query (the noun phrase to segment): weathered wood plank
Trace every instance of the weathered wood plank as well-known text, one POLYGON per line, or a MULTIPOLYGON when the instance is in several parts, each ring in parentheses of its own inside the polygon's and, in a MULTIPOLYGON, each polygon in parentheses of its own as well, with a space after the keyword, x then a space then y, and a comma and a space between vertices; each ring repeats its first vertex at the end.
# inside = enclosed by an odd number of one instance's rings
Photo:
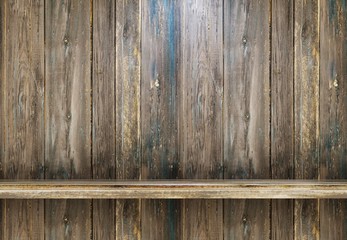
MULTIPOLYGON (((300 179, 318 179, 319 175, 319 111, 319 24, 318 7, 319 1, 311 1, 297 0, 295 4, 294 50, 294 67, 295 71, 294 80, 294 87, 295 97, 294 101, 295 131, 295 154, 294 158, 295 168, 295 178, 300 179)), ((295 200, 294 223, 294 234, 295 239, 319 239, 319 208, 317 200, 295 200)))
MULTIPOLYGON (((241 1, 224 1, 224 91, 223 114, 224 148, 224 178, 269 178, 270 146, 270 81, 269 72, 270 46, 269 42, 270 34, 270 6, 269 1, 258 1, 245 0, 241 1)), ((250 239, 254 238, 269 239, 270 235, 270 202, 257 200, 236 201, 224 200, 224 239, 250 239)))
MULTIPOLYGON (((0 115, 2 119, 1 128, 1 176, 8 179, 33 179, 43 178, 44 146, 44 111, 43 107, 44 93, 44 31, 43 27, 44 19, 43 0, 35 0, 28 2, 7 0, 9 1, 1 1, 1 32, 2 37, 1 62, 1 104, 0 115)), ((11 200, 3 202, 2 239, 44 239, 44 233, 43 200, 11 200)))
MULTIPOLYGON (((294 26, 293 22, 294 18, 294 1, 290 0, 272 0, 272 12, 271 57, 271 151, 271 174, 272 178, 289 179, 294 177, 294 89, 294 63, 293 59, 294 55, 294 26)), ((294 202, 291 200, 273 200, 271 217, 272 237, 275 239, 293 239, 294 225, 293 227, 294 207, 294 202)))
MULTIPOLYGON (((4 99, 6 89, 4 89, 4 81, 0 80, 0 137, 0 178, 3 179, 4 177, 3 166, 5 158, 5 123, 4 114, 5 110, 4 99)), ((3 0, 0 4, 0 73, 1 79, 5 79, 6 68, 5 65, 6 60, 5 56, 6 48, 6 25, 5 27, 6 21, 6 6, 3 0)), ((0 229, 0 238, 4 240, 4 231, 6 219, 4 208, 5 204, 5 200, 0 200, 0 226, 2 226, 0 229)))
MULTIPOLYGON (((140 140, 140 67, 141 57, 140 53, 141 49, 141 1, 135 0, 125 0, 121 1, 116 1, 116 123, 116 175, 117 179, 139 179, 141 174, 140 149, 141 149, 140 140)), ((117 200, 116 205, 117 222, 116 223, 116 238, 121 240, 126 239, 141 239, 141 231, 140 200, 117 200)))
MULTIPOLYGON (((178 88, 179 110, 179 147, 180 163, 183 178, 223 178, 222 161, 222 118, 223 84, 223 1, 196 0, 194 1, 181 1, 181 46, 180 69, 181 77, 178 88)), ((210 200, 185 200, 182 204, 182 239, 223 239, 223 202, 210 200)))
MULTIPOLYGON (((114 44, 115 36, 115 2, 112 0, 101 0, 99 1, 94 1, 92 6, 93 12, 92 24, 93 32, 93 57, 92 96, 93 108, 92 117, 92 145, 93 161, 92 166, 94 179, 114 179, 116 176, 116 159, 115 134, 116 130, 115 105, 115 48, 114 44)), ((93 239, 115 239, 115 222, 116 218, 115 213, 115 200, 93 200, 93 239)))
MULTIPOLYGON (((172 0, 167 1, 145 0, 142 3, 142 72, 141 95, 141 122, 142 156, 142 179, 174 179, 178 177, 178 154, 177 125, 178 119, 176 94, 177 96, 178 69, 177 62, 179 58, 179 30, 180 12, 183 2, 172 0)), ((142 224, 142 239, 172 239, 181 238, 180 218, 180 202, 173 200, 152 200, 150 201, 142 201, 142 221, 146 224, 142 224)))
MULTIPOLYGON (((1 181, 0 190, 0 198, 23 198, 42 199, 46 198, 51 199, 57 198, 66 199, 87 199, 91 198, 102 199, 135 199, 139 198, 150 199, 182 199, 186 198, 193 199, 223 199, 291 199, 296 198, 300 199, 333 198, 347 198, 347 181, 324 181, 294 180, 165 180, 149 180, 145 181, 121 180, 100 181, 94 180, 47 181, 1 181)), ((243 208, 237 208, 234 213, 244 216, 242 213, 243 208)), ((253 216, 259 212, 249 212, 253 216)), ((236 200, 232 202, 239 204, 236 200)))
MULTIPOLYGON (((91 8, 90 1, 78 1, 60 0, 54 1, 46 0, 45 5, 45 57, 45 79, 46 83, 45 96, 45 163, 46 167, 45 178, 50 179, 91 178, 91 100, 91 44, 90 21, 91 8)), ((50 200, 45 202, 45 239, 88 239, 91 235, 91 200, 50 200)))
MULTIPOLYGON (((142 54, 141 113, 142 145, 142 178, 158 178, 162 179, 169 178, 178 178, 178 172, 177 111, 176 97, 178 70, 176 64, 179 52, 179 30, 180 12, 181 6, 174 0, 166 1, 145 0, 142 5, 142 50, 142 54)), ((142 202, 142 221, 149 223, 142 226, 142 239, 149 239, 180 238, 180 202, 172 200, 154 200, 142 202)))
MULTIPOLYGON (((347 80, 347 70, 346 66, 347 62, 347 7, 345 1, 335 0, 322 0, 320 8, 320 102, 320 177, 323 179, 343 179, 347 178, 347 169, 346 165, 347 151, 347 80)), ((346 201, 330 200, 320 202, 320 239, 344 239, 347 234, 347 229, 346 225, 347 219, 346 213, 347 209, 346 201)))

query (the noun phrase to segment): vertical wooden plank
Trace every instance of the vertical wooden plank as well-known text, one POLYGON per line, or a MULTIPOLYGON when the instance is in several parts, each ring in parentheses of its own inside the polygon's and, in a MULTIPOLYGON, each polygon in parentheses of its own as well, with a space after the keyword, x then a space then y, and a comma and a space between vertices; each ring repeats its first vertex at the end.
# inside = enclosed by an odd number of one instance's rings
MULTIPOLYGON (((141 1, 135 0, 118 0, 116 3, 116 124, 116 175, 117 179, 139 179, 141 172, 140 151, 141 147, 140 142, 140 70, 141 55, 140 53, 141 35, 141 1)), ((116 238, 121 240, 132 239, 140 239, 141 235, 140 200, 116 200, 116 207, 117 220, 116 225, 116 238)))
MULTIPOLYGON (((177 99, 176 101, 178 76, 179 71, 176 63, 179 58, 179 28, 181 1, 169 0, 144 0, 142 4, 142 62, 141 103, 142 174, 142 179, 170 179, 178 177, 178 151, 177 128, 178 121, 177 112, 177 99)), ((179 221, 180 210, 180 201, 176 200, 143 200, 141 206, 142 222, 142 239, 176 239, 181 237, 179 221)))
MULTIPOLYGON (((294 67, 295 71, 294 80, 294 90, 295 94, 294 98, 295 130, 295 155, 294 159, 295 163, 295 178, 300 179, 318 179, 319 175, 319 158, 319 81, 319 36, 318 1, 313 1, 297 0, 295 3, 295 18, 294 60, 294 67)), ((319 239, 319 211, 318 200, 295 200, 294 230, 294 234, 295 239, 319 239)))
MULTIPOLYGON (((215 179, 223 177, 222 164, 222 112, 223 88, 223 1, 193 0, 191 1, 182 1, 181 5, 182 11, 181 34, 181 77, 179 85, 179 130, 180 156, 183 178, 211 178, 215 179)), ((184 200, 182 208, 182 239, 223 239, 223 200, 184 200)))
MULTIPOLYGON (((320 97, 319 101, 320 105, 320 179, 347 179, 347 166, 346 162, 347 156, 347 80, 347 56, 347 5, 346 1, 340 0, 320 0, 320 97)), ((346 200, 322 200, 320 203, 320 221, 321 239, 345 239, 347 235, 347 211, 346 200)))
MULTIPOLYGON (((91 50, 90 17, 91 10, 90 1, 78 1, 60 0, 54 1, 46 0, 45 5, 45 41, 46 45, 45 60, 46 71, 45 76, 46 87, 45 110, 45 161, 46 167, 45 178, 52 179, 91 178, 91 74, 91 50)), ((46 200, 45 205, 45 239, 89 239, 91 235, 91 200, 46 200)))
MULTIPOLYGON (((224 1, 224 101, 223 105, 224 157, 224 178, 269 178, 270 146, 270 66, 269 62, 270 56, 270 1, 261 1, 243 0, 241 1, 224 1)), ((224 200, 224 239, 270 239, 270 200, 224 200)))
MULTIPOLYGON (((1 139, 2 155, 2 176, 7 179, 36 179, 43 178, 44 148, 44 78, 44 26, 43 0, 35 0, 28 2, 7 0, 9 1, 1 1, 2 23, 2 52, 1 102, 2 134, 1 139)), ((43 239, 44 233, 43 200, 5 200, 3 204, 3 239, 43 239)))
MULTIPOLYGON (((294 101, 294 76, 293 78, 294 70, 293 60, 294 54, 294 26, 293 22, 294 16, 294 1, 290 0, 272 0, 272 18, 271 50, 271 106, 271 169, 272 178, 288 179, 294 177, 294 101)), ((293 209, 294 204, 293 200, 272 200, 272 237, 275 239, 293 239, 293 234, 294 230, 293 221, 294 214, 293 209)))
MULTIPOLYGON (((115 141, 115 82, 114 63, 115 49, 114 45, 115 35, 115 4, 113 0, 99 0, 93 2, 93 20, 92 24, 93 30, 93 68, 92 85, 93 93, 92 131, 93 179, 115 179, 116 152, 115 141)), ((93 200, 93 239, 115 239, 115 200, 93 200)))
MULTIPOLYGON (((0 79, 0 179, 4 179, 3 163, 4 165, 5 155, 5 112, 4 99, 6 91, 4 88, 4 81, 0 79)), ((1 0, 0 5, 0 75, 1 79, 5 79, 5 61, 6 63, 5 56, 6 40, 5 35, 6 27, 5 25, 6 21, 6 17, 5 2, 1 0)), ((5 205, 5 200, 0 200, 0 239, 4 239, 4 229, 6 228, 5 221, 6 223, 6 218, 4 209, 5 205)))

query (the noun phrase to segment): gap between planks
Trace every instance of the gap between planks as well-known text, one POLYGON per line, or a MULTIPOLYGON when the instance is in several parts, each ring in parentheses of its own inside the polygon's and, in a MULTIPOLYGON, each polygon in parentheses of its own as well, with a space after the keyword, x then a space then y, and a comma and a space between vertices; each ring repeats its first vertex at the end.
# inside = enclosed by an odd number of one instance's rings
POLYGON ((125 181, 109 180, 105 181, 93 180, 66 180, 68 181, 55 180, 9 181, 5 180, 0 182, 0 198, 5 199, 288 199, 347 198, 347 181, 297 180, 151 180, 125 181))

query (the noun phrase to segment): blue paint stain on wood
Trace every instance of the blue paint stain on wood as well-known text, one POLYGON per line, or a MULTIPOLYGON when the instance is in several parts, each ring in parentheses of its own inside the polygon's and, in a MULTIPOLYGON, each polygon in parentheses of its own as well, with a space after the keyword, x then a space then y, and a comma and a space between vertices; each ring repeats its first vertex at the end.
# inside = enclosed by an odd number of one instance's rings
POLYGON ((336 75, 336 70, 335 63, 333 60, 330 64, 330 79, 333 80, 335 79, 336 75))
POLYGON ((156 29, 155 30, 156 35, 159 35, 160 33, 160 29, 158 13, 159 12, 158 5, 158 1, 156 0, 151 0, 150 3, 150 17, 152 26, 156 29))
POLYGON ((176 238, 176 230, 175 232, 176 226, 176 220, 175 222, 176 216, 175 212, 176 208, 175 203, 178 201, 176 200, 168 200, 168 220, 169 236, 170 240, 175 240, 176 238))
POLYGON ((156 80, 158 74, 157 71, 157 66, 156 62, 153 61, 151 65, 151 68, 152 80, 156 80))
POLYGON ((66 179, 70 179, 72 177, 70 173, 66 170, 68 169, 65 169, 65 167, 60 165, 58 168, 56 176, 53 178, 66 179))
POLYGON ((342 7, 345 12, 346 10, 347 0, 342 0, 342 7))
POLYGON ((176 106, 175 95, 176 97, 176 66, 175 68, 176 60, 176 56, 175 51, 176 47, 175 34, 175 11, 174 5, 172 1, 171 0, 169 5, 168 0, 165 0, 165 7, 168 12, 167 13, 168 19, 167 23, 168 39, 168 49, 169 71, 169 76, 170 90, 171 90, 170 94, 169 103, 171 107, 171 114, 175 114, 170 116, 170 117, 174 117, 176 116, 175 112, 176 106))
POLYGON ((169 150, 167 147, 161 150, 161 173, 164 179, 165 178, 169 178, 169 165, 168 158, 169 154, 169 150))
POLYGON ((150 3, 150 17, 153 22, 153 19, 158 19, 157 16, 157 0, 151 0, 150 3))
POLYGON ((329 0, 329 22, 331 22, 335 19, 336 19, 337 12, 336 1, 337 0, 329 0))
POLYGON ((341 133, 341 126, 339 122, 335 121, 331 125, 329 134, 323 137, 324 141, 324 149, 327 153, 321 161, 324 162, 326 167, 331 171, 334 164, 338 164, 338 167, 337 171, 339 171, 332 174, 336 174, 336 178, 347 178, 347 163, 345 160, 347 156, 346 151, 346 149, 341 149, 341 141, 343 137, 341 133))
POLYGON ((346 156, 342 151, 340 161, 340 178, 346 179, 347 177, 347 172, 346 165, 347 167, 346 160, 346 156))
MULTIPOLYGON (((147 20, 149 25, 149 33, 148 37, 155 45, 151 46, 153 57, 147 64, 151 80, 151 89, 147 89, 154 104, 151 108, 151 115, 149 124, 151 128, 144 140, 144 156, 149 172, 155 173, 149 177, 164 179, 174 179, 178 177, 179 166, 177 158, 177 149, 175 140, 176 136, 177 120, 176 92, 177 83, 176 54, 177 40, 176 30, 179 17, 176 13, 174 0, 149 0, 145 10, 149 15, 147 20)), ((179 238, 178 228, 177 224, 180 211, 178 211, 181 202, 175 200, 159 201, 163 204, 161 207, 164 212, 157 213, 158 215, 164 214, 164 219, 160 219, 164 225, 163 229, 166 239, 175 239, 179 238)))

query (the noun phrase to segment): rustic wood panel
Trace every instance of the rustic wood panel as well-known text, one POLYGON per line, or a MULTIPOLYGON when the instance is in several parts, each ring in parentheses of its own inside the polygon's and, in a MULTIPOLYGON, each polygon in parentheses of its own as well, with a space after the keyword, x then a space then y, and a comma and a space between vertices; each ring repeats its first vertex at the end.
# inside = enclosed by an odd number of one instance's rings
MULTIPOLYGON (((321 179, 343 179, 347 178, 347 169, 346 165, 347 151, 347 82, 347 70, 346 66, 347 62, 347 7, 345 1, 333 0, 322 0, 320 8, 320 97, 319 101, 320 105, 320 175, 321 179)), ((321 239, 344 239, 347 234, 347 230, 346 223, 347 219, 346 212, 347 210, 346 201, 330 200, 320 201, 320 235, 321 239)))
MULTIPOLYGON (((295 71, 294 76, 294 87, 295 97, 294 102, 295 128, 295 154, 294 158, 295 166, 295 178, 300 179, 318 179, 319 175, 319 158, 318 160, 319 152, 319 24, 318 1, 311 1, 297 0, 295 4, 294 50, 294 67, 295 71)), ((319 239, 319 206, 317 200, 295 200, 294 223, 294 234, 295 239, 319 239)))
MULTIPOLYGON (((139 179, 141 174, 141 166, 140 155, 141 151, 140 138, 140 91, 141 35, 141 1, 135 0, 124 0, 122 1, 116 1, 116 124, 116 175, 117 179, 139 179)), ((116 229, 117 239, 141 239, 141 231, 140 200, 118 200, 116 203, 116 212, 117 216, 116 229)))
MULTIPOLYGON (((141 94, 142 172, 142 179, 152 178, 153 179, 163 179, 178 178, 178 172, 177 111, 177 87, 178 69, 177 64, 180 47, 179 42, 179 29, 180 14, 183 2, 174 0, 164 1, 146 0, 142 2, 142 71, 141 94)), ((171 239, 180 238, 180 201, 171 201, 155 200, 155 201, 142 201, 142 223, 142 239, 171 239)))
MULTIPOLYGON (((294 66, 293 62, 294 52, 294 26, 293 22, 294 18, 294 1, 290 0, 272 0, 272 16, 271 59, 271 174, 272 178, 288 179, 294 177, 294 111, 294 81, 294 66)), ((272 237, 275 239, 293 239, 293 207, 294 202, 291 200, 272 200, 272 237)))
MULTIPOLYGON (((270 6, 269 1, 257 1, 246 0, 242 1, 224 1, 224 92, 223 115, 224 149, 224 178, 269 178, 270 146, 269 132, 270 128, 270 80, 269 76, 270 42, 270 6)), ((270 201, 251 200, 238 201, 224 200, 224 239, 270 239, 270 201)))
POLYGON ((26 1, 0 0, 0 132, 0 179, 45 179, 132 179, 134 182, 81 182, 61 183, 1 182, 0 198, 31 198, 31 200, 3 200, 1 209, 0 234, 3 239, 195 239, 344 239, 346 234, 346 201, 333 199, 319 202, 313 198, 346 198, 345 182, 290 182, 273 181, 256 183, 252 181, 220 182, 136 182, 140 178, 146 179, 207 178, 221 179, 250 178, 347 179, 347 122, 346 62, 347 50, 347 3, 343 0, 268 0, 264 1, 242 0, 238 1, 178 0, 93 0, 83 1, 61 0, 34 0, 26 1), (47 200, 44 205, 42 198, 77 198, 81 200, 47 200), (261 200, 265 198, 286 199, 295 197, 301 200, 261 200), (239 199, 220 201, 221 197, 239 199), (92 201, 88 197, 101 198, 92 201), (133 199, 141 197, 152 200, 133 199))
MULTIPOLYGON (((50 179, 92 178, 91 165, 91 76, 91 36, 90 29, 91 7, 89 1, 76 1, 62 0, 52 1, 46 0, 45 5, 45 88, 45 163, 46 167, 45 178, 50 179)), ((88 239, 91 235, 91 200, 47 200, 45 204, 45 239, 88 239)))
MULTIPOLYGON (((183 178, 223 178, 222 157, 222 111, 223 87, 223 1, 196 1, 185 1, 181 3, 181 49, 180 68, 181 78, 179 84, 179 124, 180 162, 183 178)), ((182 239, 223 239, 223 201, 201 200, 185 200, 182 207, 182 239)))
MULTIPOLYGON (((94 1, 92 8, 93 12, 92 24, 93 30, 93 54, 92 59, 93 63, 92 76, 92 97, 92 144, 93 164, 92 166, 94 179, 114 179, 116 175, 115 167, 116 163, 115 130, 116 126, 115 109, 115 49, 114 43, 115 37, 115 3, 111 0, 94 1)), ((115 239, 115 222, 116 218, 115 213, 115 201, 111 200, 93 200, 93 239, 115 239)))
MULTIPOLYGON (((44 17, 43 0, 36 0, 27 2, 8 0, 10 1, 1 1, 1 30, 2 34, 1 78, 1 105, 0 114, 2 118, 1 131, 1 172, 1 176, 8 179, 33 179, 43 178, 44 146, 44 110, 43 106, 44 94, 44 28, 43 21, 44 17)), ((2 212, 2 239, 44 239, 44 206, 42 200, 10 200, 3 201, 2 212)))

